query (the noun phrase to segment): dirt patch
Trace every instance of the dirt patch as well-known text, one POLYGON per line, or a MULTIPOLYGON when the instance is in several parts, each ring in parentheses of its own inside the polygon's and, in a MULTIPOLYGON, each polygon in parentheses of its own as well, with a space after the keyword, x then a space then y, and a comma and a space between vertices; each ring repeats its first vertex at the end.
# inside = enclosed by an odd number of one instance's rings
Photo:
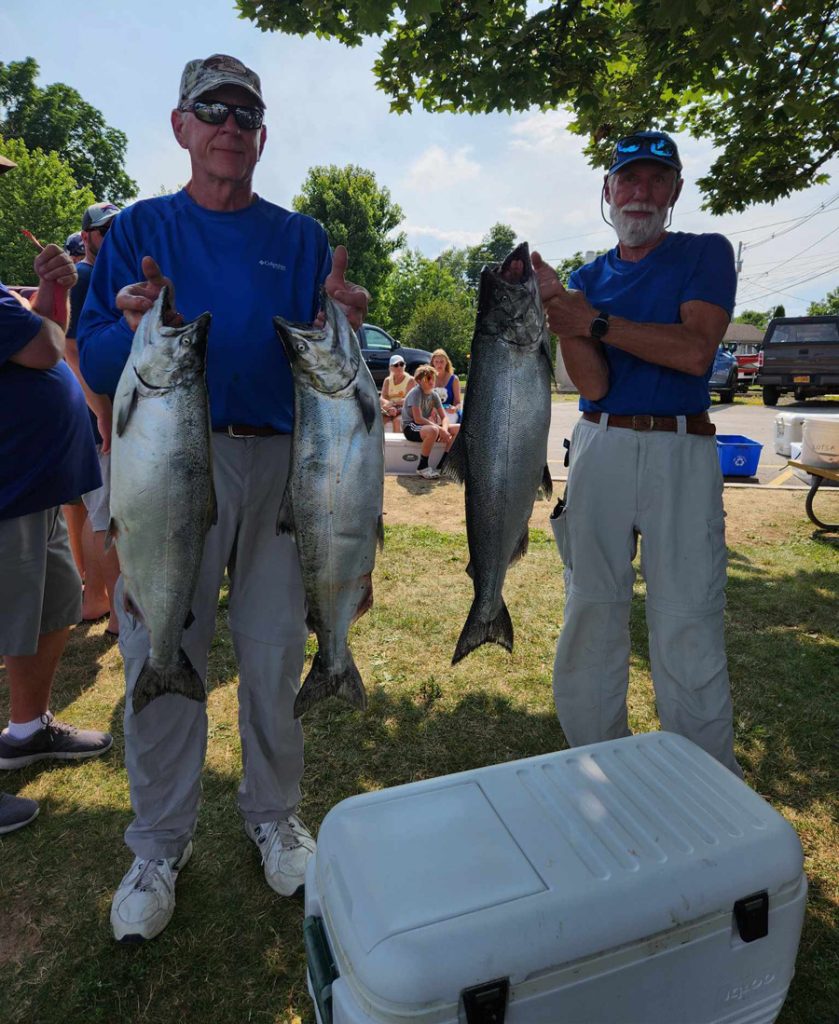
MULTIPOLYGON (((723 494, 727 514, 726 533, 729 546, 753 543, 757 541, 776 542, 793 537, 810 537, 814 528, 807 518, 804 506, 806 491, 782 491, 727 488, 723 494)), ((390 525, 427 525, 444 532, 456 533, 465 530, 464 490, 460 485, 445 481, 426 481, 410 475, 385 477, 385 524, 390 525)), ((551 500, 535 502, 531 526, 549 530, 548 519, 555 503, 551 500)), ((830 515, 839 521, 839 492, 817 497, 830 515)), ((564 491, 564 482, 557 482, 555 495, 564 491)))

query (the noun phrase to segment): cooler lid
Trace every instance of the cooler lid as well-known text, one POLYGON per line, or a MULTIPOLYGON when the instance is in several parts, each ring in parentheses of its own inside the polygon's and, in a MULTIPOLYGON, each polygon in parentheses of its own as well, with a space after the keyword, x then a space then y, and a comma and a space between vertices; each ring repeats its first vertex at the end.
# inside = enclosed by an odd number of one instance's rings
POLYGON ((320 829, 314 875, 328 933, 340 972, 368 1005, 380 1007, 386 1020, 427 1008, 456 1005, 462 989, 505 976, 513 986, 527 977, 719 913, 732 914, 734 902, 764 888, 771 894, 800 876, 804 857, 792 826, 739 779, 687 739, 667 733, 650 733, 406 785, 350 798, 329 811, 320 829))

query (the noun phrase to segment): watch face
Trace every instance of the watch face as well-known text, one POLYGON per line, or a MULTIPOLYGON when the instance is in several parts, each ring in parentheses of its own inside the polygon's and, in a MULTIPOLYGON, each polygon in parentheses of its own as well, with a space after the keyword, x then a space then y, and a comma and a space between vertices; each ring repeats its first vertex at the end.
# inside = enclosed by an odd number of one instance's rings
POLYGON ((590 333, 595 339, 600 339, 607 333, 609 325, 608 319, 602 316, 597 316, 592 322, 590 328, 590 333))

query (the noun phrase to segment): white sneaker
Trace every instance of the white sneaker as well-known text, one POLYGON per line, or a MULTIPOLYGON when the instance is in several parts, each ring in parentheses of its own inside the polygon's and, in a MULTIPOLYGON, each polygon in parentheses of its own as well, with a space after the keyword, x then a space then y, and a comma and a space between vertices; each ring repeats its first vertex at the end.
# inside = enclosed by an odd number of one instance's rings
POLYGON ((429 466, 417 470, 417 475, 426 479, 437 479, 441 475, 439 471, 429 466))
POLYGON ((303 888, 307 863, 316 850, 316 843, 308 830, 296 815, 292 814, 285 819, 257 824, 245 823, 246 833, 260 849, 266 881, 273 890, 284 896, 292 896, 303 888))
POLYGON ((144 860, 137 857, 121 882, 113 898, 110 918, 115 940, 127 943, 137 943, 154 938, 163 931, 171 919, 175 908, 175 886, 179 873, 191 856, 193 845, 191 840, 180 856, 166 859, 144 860))

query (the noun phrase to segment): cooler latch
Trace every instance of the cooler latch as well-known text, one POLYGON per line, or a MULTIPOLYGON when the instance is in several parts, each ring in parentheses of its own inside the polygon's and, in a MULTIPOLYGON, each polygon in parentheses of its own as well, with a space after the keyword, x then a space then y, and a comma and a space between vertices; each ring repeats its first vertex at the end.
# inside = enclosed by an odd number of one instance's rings
POLYGON ((509 991, 509 979, 504 978, 463 990, 462 995, 467 1024, 504 1024, 509 991))
POLYGON ((734 915, 740 937, 745 944, 764 937, 768 934, 768 923, 769 897, 767 891, 762 891, 736 901, 734 905, 734 915))

